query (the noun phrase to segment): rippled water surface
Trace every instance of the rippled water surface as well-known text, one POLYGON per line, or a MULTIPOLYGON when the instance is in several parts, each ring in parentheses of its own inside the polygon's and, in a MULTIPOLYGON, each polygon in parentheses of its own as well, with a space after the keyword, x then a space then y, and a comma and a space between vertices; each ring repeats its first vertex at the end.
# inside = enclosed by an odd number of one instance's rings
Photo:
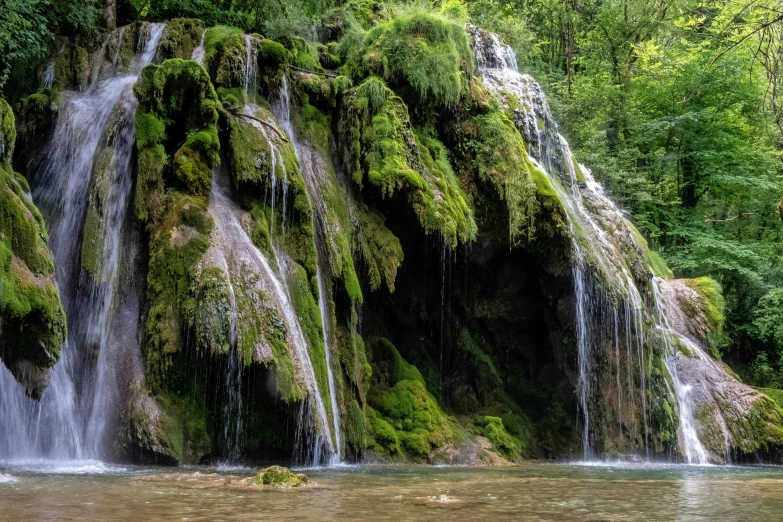
POLYGON ((306 471, 318 485, 302 489, 256 489, 238 481, 253 474, 252 469, 178 468, 143 468, 112 466, 94 462, 51 465, 33 462, 24 465, 0 466, 0 520, 242 520, 426 520, 621 521, 783 521, 783 469, 768 467, 716 467, 531 464, 499 468, 431 467, 348 467, 306 471))

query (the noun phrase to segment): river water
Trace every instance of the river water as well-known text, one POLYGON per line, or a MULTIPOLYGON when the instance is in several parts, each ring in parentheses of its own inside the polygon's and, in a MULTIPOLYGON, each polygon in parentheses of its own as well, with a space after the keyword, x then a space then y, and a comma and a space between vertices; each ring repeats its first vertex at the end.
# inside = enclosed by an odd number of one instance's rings
POLYGON ((271 520, 444 520, 594 521, 764 521, 783 520, 783 469, 770 467, 583 465, 544 463, 527 463, 510 467, 436 467, 414 466, 377 467, 369 466, 305 470, 316 486, 295 489, 254 488, 237 484, 237 480, 254 474, 252 468, 223 471, 205 467, 161 468, 114 467, 98 464, 80 463, 73 466, 0 468, 0 520, 164 520, 169 521, 224 520, 228 521, 271 520))

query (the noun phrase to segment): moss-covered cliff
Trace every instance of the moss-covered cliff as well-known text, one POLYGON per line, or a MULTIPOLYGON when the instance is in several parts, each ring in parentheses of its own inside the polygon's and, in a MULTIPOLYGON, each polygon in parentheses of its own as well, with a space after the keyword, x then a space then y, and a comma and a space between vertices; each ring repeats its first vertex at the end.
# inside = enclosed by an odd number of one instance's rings
POLYGON ((16 136, 15 118, 11 108, 4 99, 0 99, 0 322, 2 329, 0 340, 0 358, 32 398, 39 398, 49 383, 48 370, 59 360, 60 348, 66 337, 66 320, 54 280, 54 264, 47 246, 48 237, 43 218, 31 200, 27 179, 12 170, 11 164, 16 136))

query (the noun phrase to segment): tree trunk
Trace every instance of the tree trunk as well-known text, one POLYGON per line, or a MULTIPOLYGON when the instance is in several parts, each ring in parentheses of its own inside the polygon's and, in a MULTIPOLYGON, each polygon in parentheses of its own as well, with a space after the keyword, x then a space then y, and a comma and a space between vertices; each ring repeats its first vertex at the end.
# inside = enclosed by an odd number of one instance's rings
POLYGON ((105 0, 105 4, 104 17, 105 28, 110 31, 116 29, 116 0, 105 0))

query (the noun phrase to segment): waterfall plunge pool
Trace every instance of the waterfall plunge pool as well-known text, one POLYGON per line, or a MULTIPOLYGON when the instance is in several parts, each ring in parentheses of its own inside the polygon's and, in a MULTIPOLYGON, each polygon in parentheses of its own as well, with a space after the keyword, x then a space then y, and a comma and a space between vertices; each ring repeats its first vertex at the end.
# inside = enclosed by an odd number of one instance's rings
POLYGON ((780 520, 783 515, 783 468, 772 467, 603 464, 595 465, 530 462, 508 467, 355 466, 305 470, 316 486, 295 489, 250 489, 230 482, 254 474, 251 468, 222 471, 204 466, 168 468, 98 466, 93 474, 53 466, 48 472, 44 466, 0 466, 0 520, 175 520, 179 521, 214 520, 416 520, 622 521, 703 521, 780 520))

